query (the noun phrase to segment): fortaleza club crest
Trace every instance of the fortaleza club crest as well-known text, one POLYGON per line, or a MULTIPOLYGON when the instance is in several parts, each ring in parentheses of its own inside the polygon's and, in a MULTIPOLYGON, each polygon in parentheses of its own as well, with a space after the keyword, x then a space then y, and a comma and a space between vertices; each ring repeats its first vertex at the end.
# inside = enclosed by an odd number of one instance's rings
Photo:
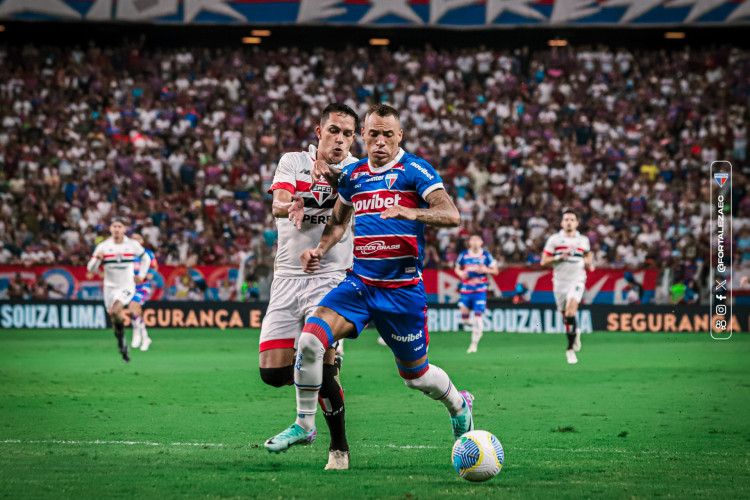
POLYGON ((388 189, 391 189, 398 177, 397 173, 386 174, 385 178, 387 185, 388 189))
POLYGON ((714 177, 717 183, 722 188, 729 177, 729 173, 716 173, 715 172, 714 177))
POLYGON ((333 190, 331 186, 320 181, 319 181, 309 190, 319 205, 322 205, 328 198, 332 194, 333 190))

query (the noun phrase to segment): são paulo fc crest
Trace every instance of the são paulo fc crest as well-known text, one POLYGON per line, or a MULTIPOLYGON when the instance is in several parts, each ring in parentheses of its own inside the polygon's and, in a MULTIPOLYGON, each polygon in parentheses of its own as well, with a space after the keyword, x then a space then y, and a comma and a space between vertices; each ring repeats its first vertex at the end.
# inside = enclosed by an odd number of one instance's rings
POLYGON ((386 184, 388 189, 391 189, 398 177, 398 173, 390 173, 392 174, 387 174, 385 177, 386 184))
POLYGON ((331 195, 333 191, 332 187, 320 180, 309 190, 319 205, 322 205, 331 195))

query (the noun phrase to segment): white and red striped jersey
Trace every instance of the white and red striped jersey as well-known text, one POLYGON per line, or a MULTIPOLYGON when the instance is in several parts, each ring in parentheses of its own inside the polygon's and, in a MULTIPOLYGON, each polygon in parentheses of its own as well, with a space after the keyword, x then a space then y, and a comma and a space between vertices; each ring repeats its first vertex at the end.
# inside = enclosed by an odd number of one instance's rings
MULTIPOLYGON (((102 263, 104 267, 104 287, 134 287, 135 267, 134 263, 136 256, 144 261, 151 259, 146 255, 144 247, 141 244, 125 235, 120 243, 116 243, 112 237, 108 238, 97 245, 92 255, 102 253, 103 257, 102 263)), ((100 263, 93 259, 87 266, 91 272, 96 269, 100 263)), ((141 274, 145 276, 147 270, 141 274)))
POLYGON ((586 277, 584 255, 591 251, 589 238, 577 231, 571 236, 567 236, 563 230, 560 231, 550 236, 546 242, 543 251, 544 255, 552 255, 556 256, 566 252, 570 252, 570 256, 555 265, 553 275, 553 283, 555 286, 566 285, 572 282, 581 282, 585 283, 586 277))
MULTIPOLYGON (((311 171, 317 156, 317 148, 311 145, 308 151, 284 154, 279 161, 269 193, 277 189, 284 189, 303 198, 305 207, 301 230, 297 229, 287 218, 276 218, 278 233, 278 248, 275 260, 274 276, 289 278, 310 277, 302 269, 300 258, 302 251, 317 247, 326 223, 331 215, 333 207, 339 196, 337 191, 322 179, 311 189, 312 180, 311 171)), ((340 241, 321 259, 319 271, 315 272, 315 276, 338 275, 342 277, 352 263, 352 240, 351 231, 347 231, 340 241)), ((350 164, 359 160, 350 155, 336 166, 340 169, 350 164)))

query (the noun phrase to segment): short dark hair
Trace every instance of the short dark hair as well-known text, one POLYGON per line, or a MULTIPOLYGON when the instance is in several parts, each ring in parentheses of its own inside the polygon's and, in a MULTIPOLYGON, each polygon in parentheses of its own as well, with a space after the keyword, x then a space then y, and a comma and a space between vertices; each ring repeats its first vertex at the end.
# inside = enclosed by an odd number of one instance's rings
POLYGON ((346 104, 338 103, 331 103, 326 106, 321 115, 320 120, 320 124, 321 126, 326 122, 329 117, 331 113, 339 113, 347 115, 353 117, 355 122, 355 132, 359 127, 359 117, 355 111, 346 104))
POLYGON ((398 111, 393 107, 387 104, 379 103, 371 106, 366 115, 366 117, 370 116, 371 114, 375 114, 381 117, 393 116, 400 121, 400 116, 398 111))
POLYGON ((576 218, 576 220, 580 220, 580 219, 576 210, 572 208, 565 208, 562 213, 562 217, 563 216, 570 213, 571 214, 573 214, 576 218))
POLYGON ((116 216, 112 218, 110 224, 111 225, 118 222, 127 227, 128 224, 127 223, 125 218, 120 216, 116 216))

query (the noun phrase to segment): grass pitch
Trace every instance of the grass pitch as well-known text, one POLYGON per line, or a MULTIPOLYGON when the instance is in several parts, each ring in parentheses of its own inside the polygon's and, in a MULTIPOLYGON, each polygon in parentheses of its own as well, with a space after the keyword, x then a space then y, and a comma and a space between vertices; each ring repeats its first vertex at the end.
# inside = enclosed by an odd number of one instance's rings
POLYGON ((425 499, 462 497, 513 498, 750 497, 750 337, 736 335, 730 342, 711 341, 708 334, 637 334, 597 333, 583 336, 579 365, 566 365, 563 335, 486 333, 476 354, 467 355, 468 332, 431 334, 430 360, 446 370, 460 389, 469 389, 475 396, 475 427, 496 433, 506 451, 504 470, 488 483, 474 484, 459 478, 451 466, 451 431, 444 406, 402 385, 389 350, 375 343, 375 332, 366 330, 359 340, 346 342, 342 378, 346 391, 348 433, 352 452, 352 468, 348 471, 326 471, 328 435, 322 414, 318 415, 318 443, 279 455, 268 455, 261 443, 290 424, 296 415, 293 388, 273 389, 260 383, 257 366, 257 331, 154 330, 150 352, 134 351, 130 365, 121 363, 111 331, 0 331, 0 497, 13 498, 394 498, 425 499))

